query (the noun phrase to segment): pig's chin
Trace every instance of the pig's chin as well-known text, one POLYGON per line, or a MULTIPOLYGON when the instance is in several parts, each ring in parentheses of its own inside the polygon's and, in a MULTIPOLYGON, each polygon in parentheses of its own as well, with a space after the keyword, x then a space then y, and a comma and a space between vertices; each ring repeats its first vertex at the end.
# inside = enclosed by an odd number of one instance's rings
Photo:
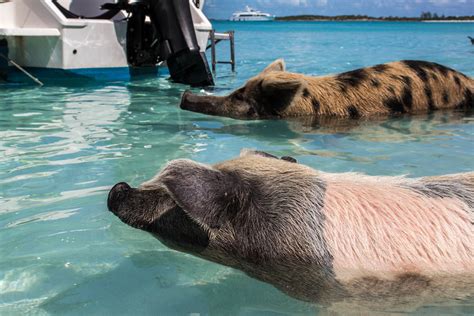
POLYGON ((204 114, 213 115, 221 115, 223 104, 224 97, 212 96, 196 95, 188 91, 183 94, 180 105, 181 109, 204 114))
POLYGON ((220 107, 216 105, 211 105, 204 103, 186 103, 181 105, 181 108, 184 110, 209 115, 216 116, 223 115, 223 113, 220 113, 222 110, 219 111, 220 107))
POLYGON ((188 214, 183 209, 177 206, 160 215, 148 228, 147 230, 168 247, 176 250, 195 254, 199 254, 207 248, 209 244, 209 233, 200 225, 190 218, 188 214))

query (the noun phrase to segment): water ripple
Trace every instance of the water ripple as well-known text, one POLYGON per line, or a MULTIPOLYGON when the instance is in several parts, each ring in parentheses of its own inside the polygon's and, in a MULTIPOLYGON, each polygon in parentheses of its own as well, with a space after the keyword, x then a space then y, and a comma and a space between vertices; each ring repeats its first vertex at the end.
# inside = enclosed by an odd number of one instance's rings
POLYGON ((77 214, 80 209, 78 208, 79 209, 74 209, 61 211, 57 211, 45 213, 38 214, 18 220, 10 223, 5 226, 8 228, 10 228, 34 222, 49 221, 58 220, 68 218, 76 214, 77 214))

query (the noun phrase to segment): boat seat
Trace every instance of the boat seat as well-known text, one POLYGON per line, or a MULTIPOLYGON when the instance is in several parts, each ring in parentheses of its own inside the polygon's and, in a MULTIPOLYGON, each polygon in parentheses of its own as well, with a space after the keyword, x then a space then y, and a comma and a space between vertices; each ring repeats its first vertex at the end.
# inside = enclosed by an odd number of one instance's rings
POLYGON ((29 37, 59 37, 61 34, 59 30, 55 28, 0 28, 0 36, 6 36, 29 37))
POLYGON ((108 9, 108 11, 100 15, 93 17, 88 17, 77 15, 63 7, 57 0, 52 0, 52 2, 66 18, 71 19, 86 19, 105 20, 109 20, 111 19, 119 13, 122 9, 117 5, 118 6, 109 7, 106 5, 114 5, 112 4, 104 4, 101 9, 108 9))

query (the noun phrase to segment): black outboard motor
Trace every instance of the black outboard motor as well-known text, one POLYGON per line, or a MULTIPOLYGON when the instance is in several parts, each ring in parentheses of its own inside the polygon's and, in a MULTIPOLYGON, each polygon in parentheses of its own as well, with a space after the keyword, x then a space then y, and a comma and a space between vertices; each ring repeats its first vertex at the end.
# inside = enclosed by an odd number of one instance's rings
POLYGON ((111 3, 103 5, 103 9, 113 10, 119 8, 130 13, 128 20, 127 41, 127 54, 128 62, 132 68, 138 69, 142 67, 152 67, 161 61, 166 61, 173 81, 194 86, 205 86, 215 84, 205 54, 200 52, 195 32, 188 0, 122 0, 117 3, 111 3), (152 23, 146 21, 147 15, 152 23))
POLYGON ((9 52, 8 47, 8 43, 6 39, 0 39, 0 83, 1 81, 5 81, 7 80, 8 68, 8 56, 9 52))
POLYGON ((177 82, 199 86, 210 85, 214 84, 212 75, 205 54, 200 52, 195 32, 188 0, 150 0, 151 8, 151 19, 158 33, 160 52, 160 58, 167 61, 168 66, 172 79, 177 82))
POLYGON ((156 28, 152 23, 146 21, 146 17, 150 14, 150 7, 149 0, 137 0, 133 1, 128 1, 127 10, 130 14, 127 23, 127 57, 129 65, 132 67, 132 71, 144 67, 156 67, 161 55, 158 43, 156 28))

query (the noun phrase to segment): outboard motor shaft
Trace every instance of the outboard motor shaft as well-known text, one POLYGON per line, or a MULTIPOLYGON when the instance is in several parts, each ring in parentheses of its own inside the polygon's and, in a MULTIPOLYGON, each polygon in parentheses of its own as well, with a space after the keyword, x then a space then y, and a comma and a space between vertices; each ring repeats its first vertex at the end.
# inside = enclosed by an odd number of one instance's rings
POLYGON ((0 81, 5 81, 7 80, 8 68, 8 53, 9 55, 8 43, 6 39, 0 39, 0 81), (1 57, 4 56, 5 58, 1 57))

